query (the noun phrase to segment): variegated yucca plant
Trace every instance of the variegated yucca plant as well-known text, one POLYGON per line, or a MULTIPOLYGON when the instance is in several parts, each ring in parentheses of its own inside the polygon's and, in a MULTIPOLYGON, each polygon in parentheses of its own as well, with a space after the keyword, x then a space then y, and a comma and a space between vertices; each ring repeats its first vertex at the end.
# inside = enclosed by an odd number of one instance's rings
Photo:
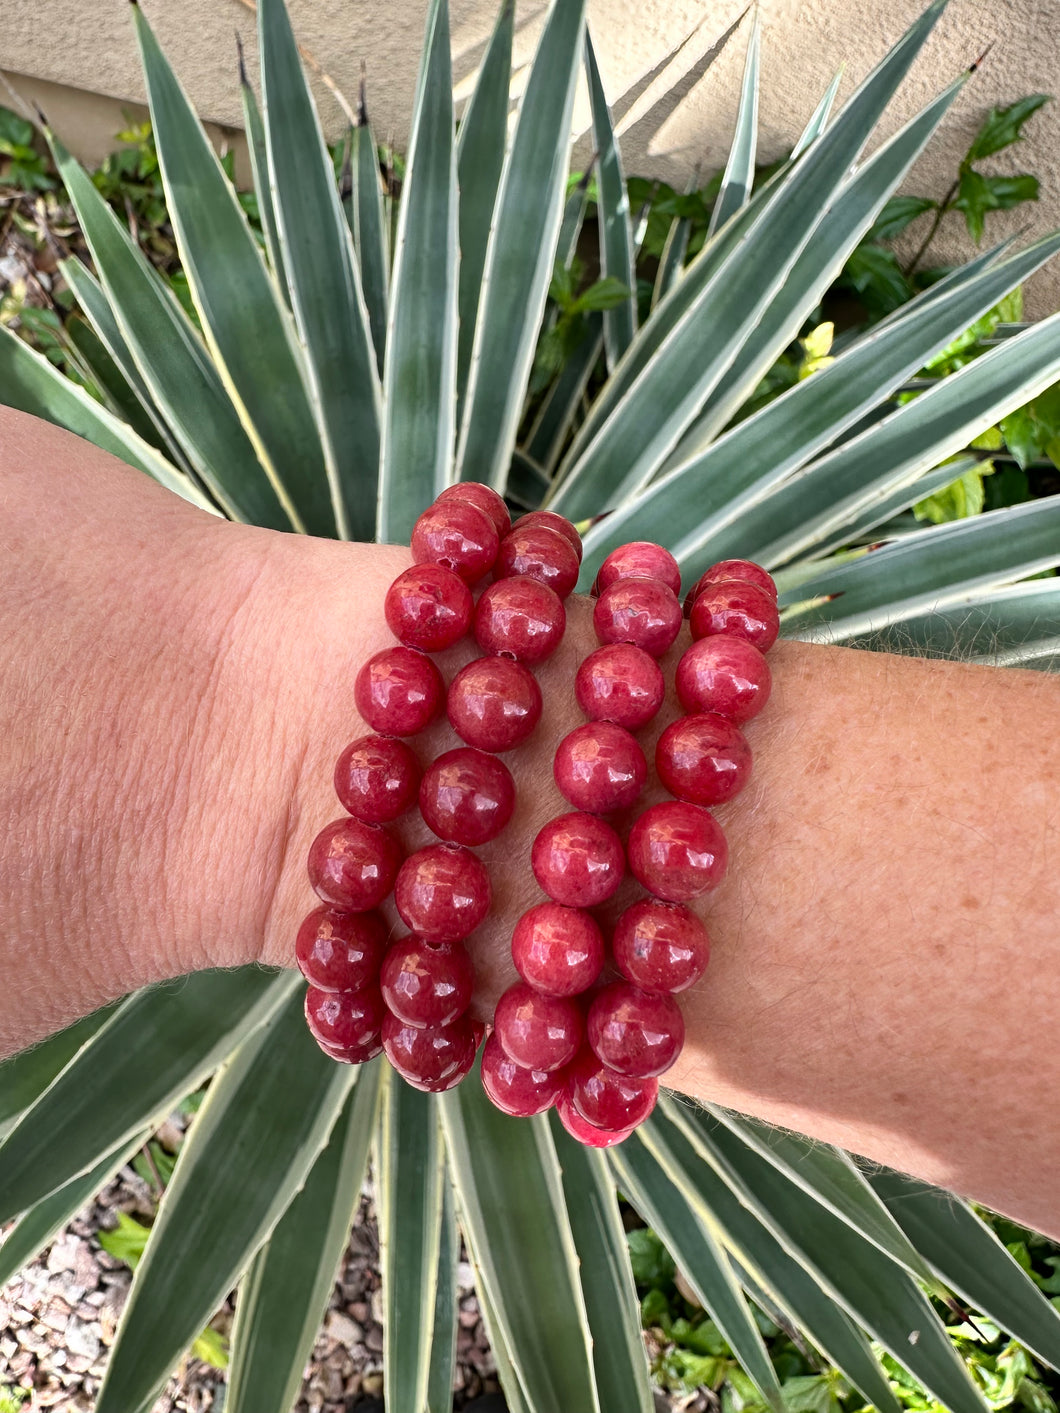
MULTIPOLYGON (((977 434, 1060 378, 1060 315, 1009 333, 985 354, 910 400, 895 397, 914 373, 1060 248, 1060 236, 984 253, 842 348, 835 360, 750 417, 736 418, 766 371, 798 333, 962 90, 965 73, 865 160, 859 155, 942 10, 936 0, 833 118, 826 94, 790 160, 754 194, 758 33, 750 41, 736 131, 707 243, 688 263, 679 221, 662 260, 650 318, 638 324, 634 237, 618 150, 584 21, 584 0, 553 0, 516 114, 509 120, 513 5, 505 0, 470 103, 455 127, 446 0, 432 0, 394 241, 371 130, 353 131, 350 198, 339 192, 282 0, 258 0, 262 109, 244 81, 245 118, 265 244, 262 251, 203 130, 139 10, 136 21, 169 211, 198 318, 188 317, 73 158, 52 144, 96 267, 67 260, 63 271, 106 356, 103 400, 91 397, 6 331, 0 331, 0 400, 74 430, 214 513, 280 530, 344 538, 407 540, 415 516, 454 478, 486 480, 523 508, 547 504, 587 527, 583 586, 612 546, 633 536, 667 543, 691 580, 718 557, 749 554, 778 571, 787 635, 847 642, 879 632, 928 652, 941 640, 998 662, 1060 663, 1060 580, 1027 578, 1060 562, 1060 497, 916 532, 886 528, 872 553, 836 553, 975 464, 960 457, 977 434), (591 98, 602 270, 629 293, 590 318, 588 332, 527 419, 527 389, 555 265, 570 263, 584 209, 584 185, 566 198, 572 106, 584 63, 591 98)), ((296 1399, 371 1154, 381 1234, 387 1407, 395 1413, 442 1413, 450 1408, 456 1321, 455 1269, 462 1231, 509 1407, 516 1413, 649 1413, 652 1401, 616 1190, 660 1233, 768 1407, 783 1404, 748 1296, 801 1332, 878 1410, 899 1411, 876 1351, 886 1349, 953 1413, 986 1409, 928 1297, 956 1293, 1054 1367, 1060 1367, 1060 1316, 970 1207, 929 1187, 729 1113, 666 1099, 632 1139, 605 1154, 579 1147, 547 1119, 507 1120, 469 1083, 440 1098, 417 1093, 376 1063, 358 1071, 333 1064, 308 1040, 296 978, 250 969, 207 974, 140 992, 0 1067, 0 1221, 18 1218, 0 1251, 1 1285, 104 1185, 175 1103, 214 1076, 162 1202, 114 1346, 98 1413, 142 1413, 227 1292, 238 1286, 227 1413, 287 1413, 296 1399)))

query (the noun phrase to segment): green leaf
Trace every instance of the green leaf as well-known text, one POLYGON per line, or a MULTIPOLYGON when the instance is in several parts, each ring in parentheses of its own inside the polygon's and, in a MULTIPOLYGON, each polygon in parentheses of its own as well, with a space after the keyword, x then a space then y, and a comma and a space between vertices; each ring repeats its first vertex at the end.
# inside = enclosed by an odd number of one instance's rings
POLYGON ((108 1254, 135 1270, 144 1254, 152 1228, 143 1224, 124 1211, 116 1212, 118 1227, 99 1233, 99 1243, 108 1254))
POLYGON ((230 1364, 229 1343, 226 1337, 216 1330, 207 1325, 193 1341, 190 1348, 193 1356, 221 1371, 227 1370, 230 1364))
POLYGON ((895 239, 915 219, 928 211, 938 210, 938 202, 929 198, 906 195, 898 195, 890 198, 868 233, 867 238, 868 242, 876 242, 895 239))
POLYGON ((960 175, 959 194, 952 206, 963 212, 969 233, 978 244, 983 234, 985 213, 990 210, 1007 209, 1027 201, 1038 199, 1039 183, 1037 178, 1029 174, 1010 176, 986 176, 970 168, 963 168, 960 175))
POLYGON ((43 1041, 0 1062, 0 1134, 5 1133, 19 1116, 34 1103, 66 1066, 114 1013, 117 1003, 113 1003, 82 1018, 43 1041))
MULTIPOLYGON (((584 331, 576 346, 570 350, 537 413, 525 444, 526 455, 543 468, 547 474, 532 503, 535 509, 549 489, 548 477, 554 469, 602 351, 603 329, 601 315, 594 315, 585 321, 584 331)), ((516 474, 514 464, 509 479, 509 493, 514 491, 516 474)))
POLYGON ((456 1220, 452 1186, 447 1169, 443 1181, 441 1226, 438 1263, 437 1295, 430 1343, 431 1357, 426 1400, 426 1413, 452 1413, 453 1390, 459 1308, 457 1302, 457 1264, 460 1253, 460 1238, 456 1220))
POLYGON ((966 471, 961 476, 914 503, 912 508, 917 519, 941 524, 979 514, 983 509, 985 498, 982 475, 985 469, 990 469, 988 462, 978 468, 966 471))
POLYGON ((736 125, 720 189, 708 226, 708 238, 747 202, 754 181, 757 144, 760 31, 759 13, 756 8, 747 48, 736 125))
POLYGON ((593 138, 595 147, 598 194, 597 202, 602 278, 579 302, 579 308, 604 310, 604 342, 608 369, 614 368, 634 337, 637 324, 633 240, 627 189, 618 148, 591 38, 585 34, 585 62, 591 106, 593 138), (605 284, 615 295, 608 303, 583 303, 593 289, 597 290, 605 284))
POLYGON ((35 130, 31 123, 21 117, 7 107, 0 107, 0 151, 9 151, 13 149, 31 149, 36 136, 35 130))
POLYGON ((1021 136, 1021 129, 1028 119, 1052 97, 1047 94, 1031 94, 1005 107, 994 107, 988 113, 964 159, 966 163, 972 163, 1001 150, 1019 140, 1021 136))
POLYGON ((606 347, 606 314, 629 300, 630 289, 611 276, 605 276, 592 284, 572 302, 566 312, 573 314, 594 311, 604 311, 605 345, 606 347))
POLYGON ((247 78, 240 44, 239 56, 241 89, 244 123, 256 200, 270 265, 280 295, 289 308, 289 295, 269 170, 265 131, 256 97, 247 78))
POLYGON ((375 352, 378 373, 383 376, 389 296, 390 264, 388 234, 377 144, 373 130, 366 119, 353 129, 351 140, 351 191, 349 201, 350 225, 375 352))
POLYGON ((913 297, 914 291, 893 250, 864 242, 851 254, 843 269, 843 278, 857 291, 870 315, 876 317, 886 314, 906 303, 913 297))
POLYGON ((665 1289, 672 1285, 676 1271, 675 1262, 655 1232, 648 1228, 638 1228, 626 1233, 626 1238, 633 1277, 637 1284, 651 1288, 665 1289))

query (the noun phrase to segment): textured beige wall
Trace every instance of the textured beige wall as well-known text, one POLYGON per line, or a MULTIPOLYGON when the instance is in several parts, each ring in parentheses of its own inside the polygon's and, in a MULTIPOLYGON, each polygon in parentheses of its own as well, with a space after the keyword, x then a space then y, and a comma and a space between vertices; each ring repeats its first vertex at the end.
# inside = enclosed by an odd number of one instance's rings
MULTIPOLYGON (((743 32, 710 64, 710 48, 745 6, 738 0, 589 0, 590 22, 608 95, 619 114, 627 170, 684 182, 698 165, 707 173, 723 163, 735 110, 743 56, 743 32)), ((951 110, 938 137, 915 170, 907 188, 939 195, 951 182, 957 162, 987 108, 1033 91, 1060 92, 1060 0, 952 0, 880 132, 886 136, 993 41, 987 61, 951 110)), ((49 0, 45 37, 35 0, 5 0, 2 57, 11 84, 20 91, 33 90, 66 141, 86 156, 98 156, 128 103, 144 98, 127 0, 49 0), (83 103, 66 90, 89 90, 83 103), (120 100, 109 107, 93 94, 120 100)), ((841 100, 922 8, 922 0, 760 0, 764 25, 760 156, 768 160, 790 145, 838 66, 845 66, 841 100)), ((398 0, 388 8, 348 0, 288 0, 299 39, 347 95, 354 95, 362 59, 367 66, 369 107, 378 132, 400 143, 406 133, 426 0, 398 0)), ((144 9, 202 114, 224 128, 240 124, 234 36, 237 29, 252 53, 254 19, 244 0, 144 0, 144 9)), ((1029 237, 1060 224, 1060 102, 1033 118, 1028 140, 993 160, 996 171, 1032 170, 1043 180, 1040 204, 988 218, 988 240, 1025 228, 1029 237)), ((451 0, 455 76, 461 95, 468 91, 493 19, 495 0, 451 0)), ((516 64, 530 57, 546 0, 519 0, 516 64)), ((1060 308, 1060 261, 1034 281, 1028 311, 1038 316, 1060 308)), ((959 217, 949 217, 936 248, 941 258, 969 251, 959 217)), ((320 108, 329 131, 337 134, 344 121, 340 105, 318 79, 320 108)), ((583 102, 577 116, 582 128, 588 119, 583 102)))

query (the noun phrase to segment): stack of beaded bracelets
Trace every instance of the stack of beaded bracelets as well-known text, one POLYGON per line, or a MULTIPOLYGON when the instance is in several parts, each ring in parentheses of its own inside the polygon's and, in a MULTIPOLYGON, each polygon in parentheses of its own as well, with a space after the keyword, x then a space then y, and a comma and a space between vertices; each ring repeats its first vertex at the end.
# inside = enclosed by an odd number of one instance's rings
MULTIPOLYGON (((532 1115, 554 1106, 563 1125, 581 1142, 602 1147, 621 1141, 652 1111, 661 1075, 675 1062, 685 1037, 676 995, 700 978, 710 954, 706 930, 686 904, 716 886, 726 869, 727 843, 708 807, 732 798, 748 780, 752 755, 739 728, 769 700, 770 676, 763 654, 778 636, 776 589, 767 571, 746 561, 726 561, 706 571, 684 602, 694 640, 677 665, 675 689, 686 714, 663 731, 654 750, 657 779, 674 798, 645 808, 624 837, 617 831, 647 783, 648 763, 634 733, 652 721, 666 694, 658 659, 674 644, 682 619, 679 566, 662 547, 638 541, 613 551, 596 576, 593 622, 600 645, 578 668, 574 694, 588 722, 567 734, 554 753, 555 783, 574 809, 545 824, 534 840, 529 864, 547 899, 521 916, 511 938, 512 959, 521 980, 501 995, 481 1057, 481 1083, 492 1102, 509 1115, 532 1115), (594 910, 614 895, 628 870, 651 896, 626 906, 611 931, 609 948, 594 910)), ((541 716, 542 694, 530 667, 553 653, 565 631, 564 601, 578 581, 582 542, 572 525, 551 512, 531 512, 513 524, 501 496, 470 481, 448 488, 418 520, 411 538, 415 564, 396 578, 385 599, 386 621, 400 644, 374 655, 356 675, 357 712, 373 732, 348 744, 336 763, 334 788, 347 815, 325 826, 309 850, 309 880, 322 902, 299 928, 295 957, 308 983, 305 1015, 316 1041, 335 1060, 360 1063, 382 1053, 409 1083, 429 1092, 453 1088, 471 1069, 487 1029, 468 1015, 475 973, 464 942, 484 920, 492 903, 489 871, 473 850, 501 834, 515 810, 515 783, 500 755, 528 741, 541 716), (444 714, 464 744, 424 767, 406 741, 444 714), (416 806, 440 842, 407 855, 388 826, 416 806), (482 653, 446 683, 429 654, 451 647, 472 631, 482 653), (378 908, 391 893, 408 934, 394 939, 378 908), (493 577, 475 601, 471 588, 493 577)))

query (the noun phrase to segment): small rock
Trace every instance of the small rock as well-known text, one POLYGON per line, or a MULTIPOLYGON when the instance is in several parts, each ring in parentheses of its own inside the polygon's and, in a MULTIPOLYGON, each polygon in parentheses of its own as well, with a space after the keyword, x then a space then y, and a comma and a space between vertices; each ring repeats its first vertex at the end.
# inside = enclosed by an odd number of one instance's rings
POLYGON ((347 1308, 349 1313, 353 1319, 362 1325, 367 1322, 370 1314, 370 1310, 368 1305, 364 1300, 359 1300, 348 1304, 347 1308))
POLYGON ((83 1322, 75 1316, 71 1316, 66 1328, 65 1343, 70 1353, 85 1357, 90 1365, 99 1356, 101 1344, 100 1329, 98 1325, 83 1322))
POLYGON ((324 1328, 328 1336, 347 1349, 364 1338, 364 1332, 362 1326, 348 1315, 337 1309, 330 1309, 327 1315, 324 1328))
POLYGON ((382 1324, 385 1316, 383 1294, 381 1287, 373 1291, 370 1303, 371 1317, 377 1324, 382 1324))
POLYGON ((475 1282, 473 1269, 468 1261, 460 1261, 457 1265, 456 1277, 458 1290, 464 1292, 473 1290, 475 1282))
POLYGON ((364 1340, 365 1347, 369 1350, 377 1353, 382 1352, 384 1343, 383 1330, 381 1324, 373 1324, 366 1332, 364 1340))
POLYGON ((40 1322, 48 1328, 58 1332, 64 1331, 71 1314, 70 1306, 60 1299, 52 1299, 40 1315, 40 1322))

